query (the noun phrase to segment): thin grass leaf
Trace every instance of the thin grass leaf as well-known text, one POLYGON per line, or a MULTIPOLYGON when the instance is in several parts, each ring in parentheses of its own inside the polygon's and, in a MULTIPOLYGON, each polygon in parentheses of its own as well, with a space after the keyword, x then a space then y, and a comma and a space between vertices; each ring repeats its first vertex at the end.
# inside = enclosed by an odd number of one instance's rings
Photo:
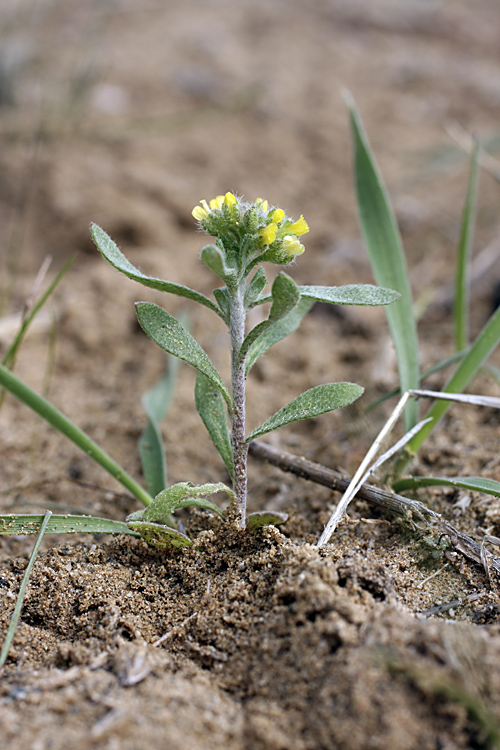
POLYGON ((4 665, 19 621, 24 600, 29 580, 39 549, 41 542, 46 531, 52 514, 51 511, 47 511, 44 516, 41 525, 38 537, 34 546, 28 565, 26 569, 16 602, 4 643, 0 655, 0 670, 4 665))
POLYGON ((224 400, 219 389, 213 385, 211 381, 199 372, 197 372, 195 391, 195 401, 197 410, 215 446, 222 458, 231 477, 234 478, 234 471, 231 444, 224 400))
POLYGON ((468 345, 469 331, 469 270, 475 222, 478 186, 478 175, 479 143, 476 141, 470 160, 470 169, 466 200, 462 216, 460 236, 458 248, 457 269, 455 283, 454 310, 455 336, 455 346, 457 351, 463 350, 468 345))
POLYGON ((156 304, 141 302, 136 304, 137 317, 141 326, 147 335, 159 346, 166 351, 193 366, 213 383, 221 392, 231 409, 231 400, 227 390, 218 372, 200 345, 186 329, 172 316, 156 304))
MULTIPOLYGON (((498 308, 489 320, 473 344, 442 392, 447 393, 461 393, 467 386, 496 346, 500 340, 500 308, 498 308)), ((424 427, 406 447, 406 452, 410 455, 416 453, 424 441, 449 407, 450 401, 440 400, 435 402, 426 415, 433 418, 432 422, 424 427)))
MULTIPOLYGON (((23 317, 21 323, 19 330, 1 363, 10 370, 14 368, 17 352, 33 320, 71 267, 76 259, 74 255, 63 267, 39 299, 23 317)), ((0 394, 0 406, 2 405, 5 393, 3 390, 0 394)))
POLYGON ((247 374, 260 356, 264 354, 276 343, 280 341, 296 330, 299 326, 303 318, 309 311, 314 304, 314 300, 310 299, 301 299, 294 309, 286 316, 278 322, 272 324, 250 347, 247 354, 245 362, 245 373, 247 374))
POLYGON ((4 366, 0 364, 0 385, 12 394, 69 439, 119 482, 146 506, 150 504, 153 498, 82 430, 44 398, 31 389, 4 366))
MULTIPOLYGON (((386 189, 374 158, 358 112, 353 100, 349 97, 347 104, 349 108, 355 151, 355 172, 357 200, 361 229, 377 284, 399 292, 402 297, 385 309, 396 352, 402 392, 418 388, 419 380, 418 353, 418 344, 415 320, 413 316, 411 292, 405 258, 399 231, 386 189)), ((406 404, 404 419, 406 432, 418 422, 418 407, 416 402, 411 401, 406 404)))
MULTIPOLYGON (((456 362, 464 358, 470 349, 470 346, 464 350, 457 352, 449 357, 437 363, 431 367, 425 370, 421 374, 421 381, 422 383, 429 377, 456 362)), ((401 389, 397 387, 386 393, 369 404, 363 411, 366 413, 377 407, 389 399, 401 393, 401 389)), ((490 365, 484 366, 497 381, 500 386, 500 370, 498 370, 498 378, 494 371, 490 371, 490 365)))
MULTIPOLYGON (((64 515, 53 514, 48 521, 45 533, 65 534, 74 533, 89 533, 96 534, 105 533, 116 534, 123 533, 128 535, 137 536, 131 532, 126 523, 92 516, 64 515)), ((34 514, 0 514, 0 535, 26 535, 39 533, 45 516, 34 514)))
POLYGON ((92 237, 98 249, 105 259, 116 269, 128 277, 150 288, 184 297, 199 303, 207 307, 221 317, 222 317, 220 310, 213 302, 203 295, 187 287, 145 275, 134 266, 123 254, 111 238, 97 224, 91 224, 90 229, 92 237))
POLYGON ((167 476, 165 452, 161 433, 160 424, 168 411, 174 394, 179 361, 176 357, 170 356, 168 367, 160 380, 142 396, 142 404, 148 418, 147 426, 138 443, 144 477, 149 494, 154 497, 167 486, 167 476))
POLYGON ((364 389, 360 385, 346 382, 317 386, 305 392, 289 403, 277 412, 268 420, 251 433, 246 439, 247 444, 258 437, 287 424, 323 414, 350 404, 362 395, 364 389))
POLYGON ((397 481, 391 487, 397 494, 406 490, 413 490, 421 487, 438 486, 449 486, 487 494, 500 498, 500 482, 491 479, 479 477, 423 477, 419 476, 402 479, 397 481))

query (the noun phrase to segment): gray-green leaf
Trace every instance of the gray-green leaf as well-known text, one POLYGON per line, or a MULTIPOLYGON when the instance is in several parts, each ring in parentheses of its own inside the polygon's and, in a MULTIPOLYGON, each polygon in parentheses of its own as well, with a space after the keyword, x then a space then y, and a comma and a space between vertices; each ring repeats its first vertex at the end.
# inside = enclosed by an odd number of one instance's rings
POLYGON ((244 301, 246 309, 249 309, 255 305, 267 283, 267 279, 265 274, 264 267, 260 266, 248 285, 245 295, 244 301))
POLYGON ((224 287, 213 290, 213 294, 220 309, 221 316, 228 327, 230 323, 230 300, 229 293, 227 287, 224 287))
POLYGON ((226 466, 231 477, 233 477, 233 463, 231 445, 229 433, 224 400, 219 389, 214 386, 211 381, 199 372, 197 372, 195 391, 195 401, 198 412, 215 446, 222 458, 226 466))
POLYGON ((170 527, 152 522, 138 521, 131 521, 128 525, 130 530, 129 533, 134 533, 140 535, 147 543, 160 549, 165 549, 171 546, 179 548, 193 546, 192 540, 188 537, 180 532, 170 527))
POLYGON ((180 482, 164 490, 157 495, 152 503, 144 510, 140 510, 128 517, 127 521, 142 520, 152 522, 162 523, 171 516, 174 511, 179 508, 194 506, 208 509, 224 518, 224 513, 219 507, 207 500, 205 496, 220 492, 225 492, 233 499, 233 491, 223 483, 211 483, 195 486, 188 482, 180 482))
POLYGON ((236 280, 236 272, 232 269, 228 268, 221 250, 214 245, 208 245, 203 248, 201 252, 200 259, 205 266, 226 283, 230 284, 236 280))
POLYGON ((291 277, 281 271, 277 276, 273 282, 271 296, 272 303, 268 318, 256 326, 249 332, 242 345, 240 353, 240 359, 244 360, 250 348, 255 341, 269 329, 271 325, 281 320, 293 310, 297 305, 300 299, 300 294, 299 289, 291 277))
POLYGON ((221 392, 231 408, 231 400, 224 384, 218 372, 202 348, 186 329, 172 316, 160 307, 152 303, 145 303, 141 302, 136 305, 138 319, 141 326, 148 336, 164 350, 193 366, 210 380, 221 392))
POLYGON ((116 244, 97 224, 91 224, 90 229, 92 237, 98 249, 106 260, 115 268, 128 277, 148 287, 187 298, 206 306, 221 317, 221 313, 218 308, 213 302, 203 295, 187 287, 163 280, 145 275, 138 269, 125 257, 116 244))
POLYGON ((342 305, 357 305, 370 306, 387 305, 397 300, 401 295, 395 291, 381 287, 365 284, 349 285, 337 287, 330 287, 309 285, 305 286, 299 286, 301 297, 327 303, 342 305))
POLYGON ((269 525, 277 526, 286 522, 289 514, 271 511, 261 511, 252 513, 247 516, 247 529, 250 531, 254 531, 264 526, 269 525))
POLYGON ((289 423, 317 416, 350 404, 362 395, 364 389, 359 385, 348 382, 319 385, 302 394, 278 411, 268 420, 250 434, 246 439, 247 443, 262 435, 289 423))
POLYGON ((274 323, 261 335, 256 339, 250 347, 247 354, 245 364, 245 371, 247 375, 258 358, 264 354, 276 343, 280 341, 297 329, 304 317, 314 304, 314 300, 303 298, 291 312, 279 321, 274 323))

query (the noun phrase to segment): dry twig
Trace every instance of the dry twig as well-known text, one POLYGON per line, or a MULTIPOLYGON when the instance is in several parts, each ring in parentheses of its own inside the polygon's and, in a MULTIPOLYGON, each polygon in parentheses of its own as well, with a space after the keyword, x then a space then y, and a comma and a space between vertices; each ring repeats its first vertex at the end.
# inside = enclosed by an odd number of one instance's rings
MULTIPOLYGON (((454 549, 462 555, 478 564, 483 565, 481 545, 469 536, 461 532, 435 512, 422 503, 364 483, 357 494, 369 503, 412 528, 421 532, 445 535, 449 538, 454 549)), ((335 471, 301 457, 274 448, 260 441, 251 441, 249 448, 250 456, 267 461, 281 469, 339 492, 345 492, 350 483, 350 479, 335 471)), ((489 567, 500 574, 500 556, 487 555, 489 567)))

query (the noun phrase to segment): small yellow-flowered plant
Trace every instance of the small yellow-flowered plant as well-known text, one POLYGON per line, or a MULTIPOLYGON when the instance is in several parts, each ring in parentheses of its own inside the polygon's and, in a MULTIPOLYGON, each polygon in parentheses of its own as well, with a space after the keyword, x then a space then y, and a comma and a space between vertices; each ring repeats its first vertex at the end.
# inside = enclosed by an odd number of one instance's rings
POLYGON ((200 257, 205 266, 219 278, 223 285, 213 290, 213 300, 188 287, 149 277, 132 266, 109 237, 97 225, 92 225, 92 233, 98 249, 117 269, 146 286, 185 297, 197 302, 214 312, 225 322, 229 331, 231 366, 231 386, 227 388, 221 376, 199 344, 179 322, 162 308, 150 303, 137 303, 137 315, 142 328, 160 347, 195 367, 197 371, 195 394, 196 407, 231 477, 232 489, 219 483, 194 487, 188 482, 180 483, 160 492, 146 510, 135 513, 129 520, 129 526, 157 546, 191 543, 165 523, 175 508, 193 504, 214 510, 213 505, 201 496, 224 489, 232 499, 240 525, 255 528, 266 523, 280 523, 279 514, 259 513, 246 517, 247 487, 247 454, 250 441, 288 423, 319 415, 350 403, 361 395, 362 387, 352 383, 332 383, 314 387, 295 398, 248 435, 246 431, 246 379, 254 363, 276 343, 294 331, 316 300, 337 304, 387 304, 398 296, 393 292, 366 285, 356 285, 340 287, 298 286, 290 276, 282 271, 275 277, 270 291, 262 262, 287 265, 304 252, 304 246, 299 239, 310 230, 303 216, 294 222, 281 208, 270 206, 267 200, 260 198, 249 204, 228 191, 208 201, 203 200, 191 212, 201 228, 213 238, 213 243, 202 248, 200 257), (246 322, 248 313, 252 308, 268 305, 260 323, 247 331, 246 322))

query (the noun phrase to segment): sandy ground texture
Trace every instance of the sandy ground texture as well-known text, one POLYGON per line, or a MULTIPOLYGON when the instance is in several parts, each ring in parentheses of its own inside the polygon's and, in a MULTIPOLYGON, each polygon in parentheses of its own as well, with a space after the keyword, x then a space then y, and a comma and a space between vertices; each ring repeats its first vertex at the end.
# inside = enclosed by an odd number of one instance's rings
MULTIPOLYGON (((0 11, 0 354, 4 356, 45 255, 53 255, 50 279, 75 251, 78 259, 35 322, 18 355, 16 373, 68 415, 135 477, 141 480, 137 441, 146 425, 140 397, 163 373, 166 356, 138 330, 133 302, 147 298, 189 318, 189 327, 227 378, 227 333, 206 310, 143 288, 116 273, 94 251, 87 228, 91 220, 101 225, 144 272, 211 293, 214 281, 198 259, 203 240, 190 213, 197 201, 231 190, 252 200, 260 196, 310 223, 305 252, 288 271, 299 284, 337 284, 374 281, 356 221, 349 128, 341 89, 354 94, 392 197, 403 236, 418 310, 422 369, 453 353, 451 306, 456 245, 467 180, 467 158, 455 142, 474 132, 491 150, 481 177, 471 296, 471 336, 477 333, 491 314, 500 277, 497 166, 500 12, 496 1, 294 0, 81 3, 41 1, 5 3, 0 11)), ((497 578, 455 548, 437 549, 438 534, 405 527, 364 500, 355 502, 327 548, 314 546, 340 495, 254 458, 250 460, 250 510, 268 508, 289 513, 287 524, 251 535, 195 509, 181 515, 196 548, 160 552, 135 539, 88 536, 45 537, 31 580, 16 637, 0 679, 0 742, 11 750, 176 748, 244 750, 425 749, 500 747, 500 607, 497 578)), ((280 343, 256 364, 248 383, 248 427, 252 429, 301 392, 320 383, 349 380, 366 387, 362 400, 347 409, 280 429, 266 438, 272 446, 351 475, 388 415, 391 402, 365 414, 369 402, 398 383, 384 311, 316 306, 289 340, 280 343)), ((122 519, 139 505, 71 444, 8 395, 0 409, 0 506, 4 512, 73 512, 122 519)), ((454 406, 411 465, 412 473, 500 478, 497 410, 454 406)), ((194 371, 181 366, 174 400, 164 424, 169 481, 228 481, 193 404, 194 371)), ((500 536, 500 500, 483 495, 442 488, 417 495, 463 534, 500 536)), ((2 537, 0 541, 0 636, 5 635, 34 538, 2 537)), ((474 392, 499 395, 494 379, 482 372, 471 387, 474 392)), ((438 389, 447 381, 449 372, 435 374, 425 385, 438 389)))

